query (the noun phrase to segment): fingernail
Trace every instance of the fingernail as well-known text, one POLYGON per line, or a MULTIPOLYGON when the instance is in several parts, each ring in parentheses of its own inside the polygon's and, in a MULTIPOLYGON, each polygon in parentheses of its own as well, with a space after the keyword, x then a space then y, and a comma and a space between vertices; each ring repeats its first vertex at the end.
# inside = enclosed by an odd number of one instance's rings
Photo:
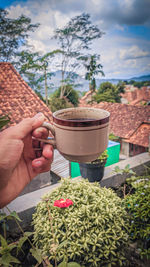
POLYGON ((36 118, 44 117, 44 114, 41 112, 38 113, 33 117, 36 118))
POLYGON ((41 167, 42 163, 41 161, 36 161, 35 163, 34 161, 34 166, 37 167, 41 167))

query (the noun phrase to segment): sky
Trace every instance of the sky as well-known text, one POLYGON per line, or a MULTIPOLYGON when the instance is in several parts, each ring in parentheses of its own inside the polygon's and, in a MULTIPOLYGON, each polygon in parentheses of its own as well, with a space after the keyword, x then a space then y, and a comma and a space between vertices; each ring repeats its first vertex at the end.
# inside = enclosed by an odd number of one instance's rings
POLYGON ((37 51, 44 53, 51 51, 57 48, 57 44, 51 40, 51 36, 53 35, 56 28, 61 28, 67 24, 72 17, 85 13, 90 14, 90 17, 93 24, 98 26, 100 30, 104 32, 101 38, 93 42, 90 53, 95 53, 100 54, 101 63, 105 74, 105 78, 120 78, 125 79, 150 74, 150 0, 71 0, 25 0, 21 1, 15 0, 0 0, 0 7, 6 9, 9 13, 9 18, 16 18, 23 14, 31 18, 32 23, 40 23, 39 27, 35 32, 30 34, 28 43, 33 46, 33 51, 37 51))

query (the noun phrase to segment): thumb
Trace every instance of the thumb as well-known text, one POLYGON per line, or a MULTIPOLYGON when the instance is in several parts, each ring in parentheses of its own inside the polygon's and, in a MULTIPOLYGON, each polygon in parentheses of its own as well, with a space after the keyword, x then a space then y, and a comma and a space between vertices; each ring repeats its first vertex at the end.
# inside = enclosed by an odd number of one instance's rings
POLYGON ((36 114, 33 118, 31 118, 23 119, 20 123, 16 125, 11 127, 8 129, 9 133, 9 137, 17 139, 23 139, 24 137, 35 129, 41 126, 44 121, 45 118, 43 114, 41 113, 36 114))

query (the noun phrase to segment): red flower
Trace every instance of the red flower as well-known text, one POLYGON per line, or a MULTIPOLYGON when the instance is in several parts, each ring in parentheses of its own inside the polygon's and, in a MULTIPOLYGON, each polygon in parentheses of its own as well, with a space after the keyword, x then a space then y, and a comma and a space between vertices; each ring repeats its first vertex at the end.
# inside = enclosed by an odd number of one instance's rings
POLYGON ((69 199, 63 200, 65 199, 61 199, 59 200, 55 200, 54 202, 54 206, 56 206, 61 208, 65 208, 71 206, 69 205, 73 205, 73 201, 69 199))

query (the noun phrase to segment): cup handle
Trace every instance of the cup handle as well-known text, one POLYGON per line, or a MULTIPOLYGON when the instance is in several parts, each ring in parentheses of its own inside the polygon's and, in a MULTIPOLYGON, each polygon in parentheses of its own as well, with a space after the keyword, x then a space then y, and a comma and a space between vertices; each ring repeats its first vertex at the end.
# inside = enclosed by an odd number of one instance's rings
POLYGON ((56 147, 55 132, 55 130, 53 126, 49 123, 47 122, 42 122, 44 123, 40 126, 47 128, 46 129, 50 130, 54 137, 50 137, 47 139, 35 138, 38 140, 43 142, 47 144, 51 144, 55 149, 56 147))

